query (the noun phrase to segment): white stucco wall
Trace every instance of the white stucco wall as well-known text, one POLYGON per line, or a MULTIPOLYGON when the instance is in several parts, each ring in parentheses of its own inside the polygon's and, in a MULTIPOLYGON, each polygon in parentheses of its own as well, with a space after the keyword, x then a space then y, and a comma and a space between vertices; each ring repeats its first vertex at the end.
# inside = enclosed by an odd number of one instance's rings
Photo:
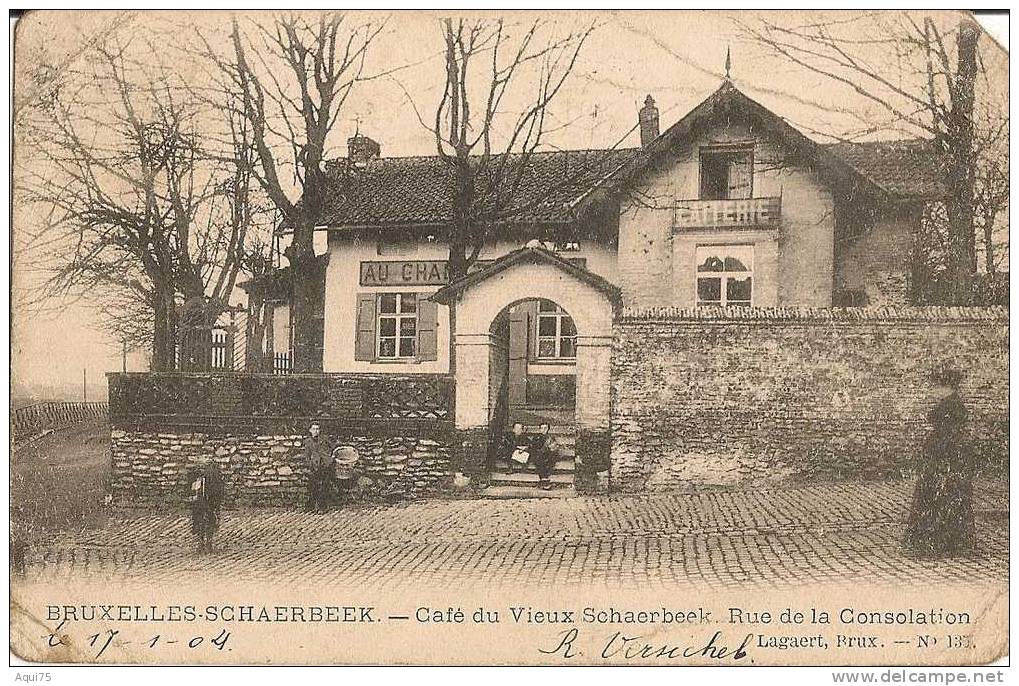
POLYGON ((463 428, 486 426, 492 412, 494 400, 488 381, 492 376, 490 348, 492 341, 490 326, 492 319, 505 308, 524 298, 545 298, 560 304, 573 318, 578 331, 576 416, 579 426, 594 428, 607 428, 610 392, 609 371, 613 315, 612 304, 604 294, 588 284, 547 263, 520 263, 512 266, 464 291, 457 312, 457 348, 456 427, 463 428))
POLYGON ((291 326, 290 315, 290 309, 288 304, 284 303, 275 305, 272 310, 273 350, 278 353, 284 353, 290 351, 291 341, 290 330, 291 326))
POLYGON ((719 126, 687 142, 663 158, 636 187, 635 200, 624 201, 619 224, 619 280, 625 305, 640 307, 659 306, 693 307, 695 294, 693 257, 697 245, 732 243, 755 245, 755 306, 794 305, 825 307, 831 305, 834 225, 832 193, 813 171, 786 164, 780 142, 742 125, 719 126), (755 140, 753 197, 782 197, 781 220, 777 231, 728 229, 672 231, 674 201, 699 198, 699 148, 704 145, 742 141, 755 140))
MULTIPOLYGON (((445 260, 448 256, 448 248, 440 243, 430 243, 422 239, 408 253, 397 255, 379 255, 377 240, 355 240, 348 234, 336 230, 330 234, 329 245, 330 257, 326 273, 323 369, 327 372, 394 373, 446 373, 449 369, 449 309, 441 304, 438 308, 437 360, 426 362, 381 362, 359 361, 354 359, 357 294, 365 292, 412 292, 429 295, 438 290, 440 286, 390 286, 372 287, 359 285, 361 261, 445 260)), ((579 251, 563 253, 566 258, 584 258, 589 270, 611 281, 617 279, 615 250, 610 246, 586 240, 579 251)), ((523 241, 501 240, 482 251, 479 259, 493 260, 522 246, 523 241)), ((574 315, 567 305, 554 296, 541 296, 535 291, 534 297, 547 297, 565 307, 574 315)), ((484 333, 488 332, 490 321, 483 323, 484 333)))
POLYGON ((878 212, 871 225, 854 237, 836 246, 836 258, 834 282, 837 289, 863 290, 867 296, 867 304, 874 306, 904 305, 909 303, 909 289, 910 259, 914 232, 918 227, 920 219, 918 205, 907 205, 900 207, 888 207, 878 212))

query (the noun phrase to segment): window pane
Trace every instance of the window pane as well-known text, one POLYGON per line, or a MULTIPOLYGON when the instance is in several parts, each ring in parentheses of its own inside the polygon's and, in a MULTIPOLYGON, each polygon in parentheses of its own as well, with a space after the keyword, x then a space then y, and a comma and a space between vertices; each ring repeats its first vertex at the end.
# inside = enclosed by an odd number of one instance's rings
POLYGON ((400 313, 412 313, 416 312, 416 294, 411 293, 401 294, 400 303, 400 313))
POLYGON ((724 267, 724 261, 720 256, 713 254, 708 254, 703 257, 699 254, 698 259, 699 264, 697 270, 699 272, 706 272, 723 271, 724 267))
POLYGON ((416 333, 416 317, 403 317, 401 321, 401 336, 414 336, 416 333))
POLYGON ((742 262, 739 258, 732 256, 726 256, 724 262, 724 271, 750 271, 749 267, 742 262))
POLYGON ((575 357, 575 338, 563 338, 560 342, 560 357, 566 357, 568 358, 575 357))
POLYGON ((554 336, 556 333, 556 317, 543 316, 539 318, 538 331, 540 336, 554 336))
POLYGON ((731 304, 749 304, 751 300, 751 294, 752 290, 751 277, 743 279, 729 278, 727 282, 726 295, 727 301, 731 304))
POLYGON ((721 279, 717 278, 699 278, 697 282, 697 288, 698 300, 704 302, 720 302, 721 298, 721 279))
POLYGON ((728 176, 728 165, 725 155, 701 150, 700 157, 700 199, 723 199, 727 196, 728 176))
POLYGON ((380 344, 379 353, 380 357, 396 357, 396 339, 391 338, 389 339, 384 339, 380 340, 380 344))
POLYGON ((405 337, 400 339, 399 354, 400 357, 413 357, 415 354, 415 339, 411 337, 405 337))
POLYGON ((557 305, 553 302, 548 300, 539 300, 539 312, 556 312, 558 309, 557 305))
POLYGON ((554 357, 556 352, 555 345, 555 338, 543 338, 539 339, 538 352, 538 357, 554 357))
POLYGON ((566 336, 572 336, 576 335, 576 329, 572 318, 568 317, 562 317, 561 326, 561 335, 566 336))
POLYGON ((396 318, 384 317, 379 320, 379 332, 380 336, 396 336, 396 318))
POLYGON ((386 313, 395 313, 397 310, 397 294, 382 294, 379 299, 380 307, 380 311, 386 313))
POLYGON ((753 265, 753 246, 747 245, 730 245, 726 246, 701 246, 697 248, 696 257, 699 272, 738 271, 752 271, 753 265))

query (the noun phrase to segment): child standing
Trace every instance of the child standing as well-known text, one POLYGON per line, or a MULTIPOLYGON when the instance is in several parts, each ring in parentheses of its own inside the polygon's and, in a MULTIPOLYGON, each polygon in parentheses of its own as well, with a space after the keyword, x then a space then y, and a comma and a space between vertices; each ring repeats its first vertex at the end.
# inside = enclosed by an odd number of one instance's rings
POLYGON ((190 485, 192 518, 192 532, 198 539, 199 550, 211 552, 213 548, 212 539, 219 527, 220 512, 225 490, 222 475, 214 462, 208 460, 201 464, 193 474, 190 485))

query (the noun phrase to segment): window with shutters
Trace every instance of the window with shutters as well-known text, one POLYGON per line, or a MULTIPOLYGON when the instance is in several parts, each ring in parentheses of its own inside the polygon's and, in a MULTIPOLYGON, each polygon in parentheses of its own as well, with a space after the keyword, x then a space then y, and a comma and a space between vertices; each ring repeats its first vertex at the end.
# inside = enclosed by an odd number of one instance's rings
POLYGON ((753 197, 753 145, 738 145, 708 146, 700 148, 700 200, 744 199, 753 197))
POLYGON ((536 342, 537 360, 573 360, 576 356, 576 342, 577 332, 572 318, 557 304, 548 300, 540 300, 538 304, 536 342))
POLYGON ((417 326, 418 310, 417 293, 384 293, 378 295, 376 338, 376 356, 380 359, 398 359, 415 358, 417 353, 417 326))
POLYGON ((357 312, 355 326, 354 357, 355 361, 378 362, 429 362, 438 360, 438 305, 423 293, 400 293, 360 292, 356 294, 357 312))

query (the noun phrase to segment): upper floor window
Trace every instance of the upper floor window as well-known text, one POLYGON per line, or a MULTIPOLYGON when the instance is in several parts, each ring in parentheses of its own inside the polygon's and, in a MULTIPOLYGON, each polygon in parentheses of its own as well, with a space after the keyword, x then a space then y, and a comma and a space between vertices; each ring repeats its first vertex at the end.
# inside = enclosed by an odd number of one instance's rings
POLYGON ((697 306, 743 306, 748 307, 752 305, 753 255, 753 247, 749 245, 725 245, 721 246, 699 246, 696 252, 697 258, 697 306))
POLYGON ((538 305, 537 322, 537 359, 574 359, 576 355, 576 342, 577 332, 572 318, 557 304, 548 300, 540 300, 538 305))
POLYGON ((380 359, 414 358, 416 354, 417 328, 417 295, 413 293, 384 293, 378 295, 377 354, 380 359))
POLYGON ((753 145, 704 146, 700 150, 700 198, 708 200, 752 198, 753 194, 753 145))

